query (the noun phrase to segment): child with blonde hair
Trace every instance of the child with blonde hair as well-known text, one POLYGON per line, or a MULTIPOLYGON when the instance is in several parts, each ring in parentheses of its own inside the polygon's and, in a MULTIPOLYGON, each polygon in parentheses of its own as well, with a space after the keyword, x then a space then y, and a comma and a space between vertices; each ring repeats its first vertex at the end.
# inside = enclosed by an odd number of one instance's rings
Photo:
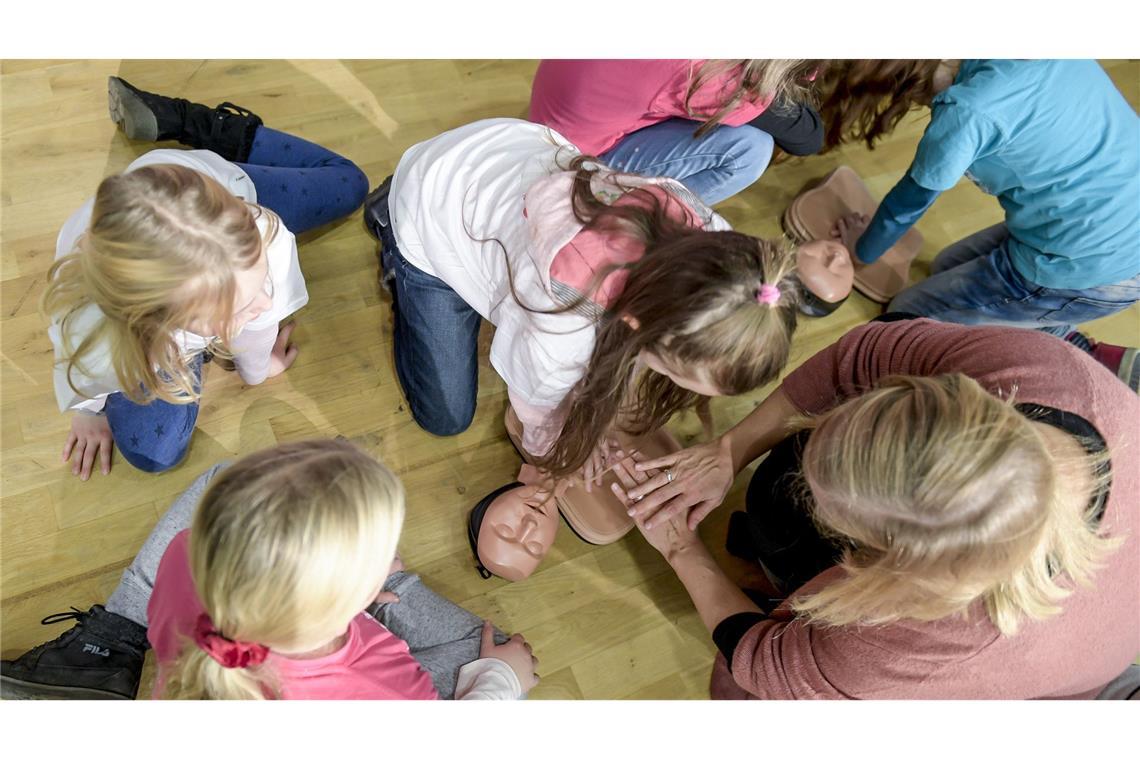
POLYGON ((532 87, 529 119, 555 129, 586 154, 595 155, 612 168, 648 176, 668 176, 680 181, 707 204, 714 205, 753 184, 767 168, 776 146, 792 156, 818 153, 823 143, 824 124, 809 101, 808 85, 825 62, 817 60, 777 59, 696 60, 684 59, 546 59, 539 64, 532 87))
POLYGON ((179 462, 187 451, 200 403, 202 363, 217 355, 230 359, 246 384, 257 384, 288 369, 298 352, 288 341, 294 325, 278 326, 309 300, 293 236, 352 213, 367 192, 367 178, 351 161, 315 144, 264 126, 256 115, 227 103, 215 108, 141 91, 116 76, 109 79, 109 112, 130 139, 176 140, 197 150, 152 150, 132 162, 123 173, 104 178, 94 196, 63 224, 43 301, 56 360, 54 383, 60 410, 74 413, 62 458, 73 459, 72 472, 86 480, 98 458, 102 472, 109 473, 113 445, 135 467, 150 472, 165 471, 179 462))
POLYGON ((475 616, 434 594, 414 575, 404 571, 395 551, 405 511, 403 486, 389 470, 355 446, 340 440, 312 440, 281 445, 252 454, 229 466, 217 465, 198 479, 163 517, 105 605, 44 620, 76 619, 79 624, 58 638, 2 665, 5 697, 134 698, 149 639, 160 664, 156 695, 167 698, 348 699, 520 698, 536 682, 534 657, 522 636, 505 637, 475 616))

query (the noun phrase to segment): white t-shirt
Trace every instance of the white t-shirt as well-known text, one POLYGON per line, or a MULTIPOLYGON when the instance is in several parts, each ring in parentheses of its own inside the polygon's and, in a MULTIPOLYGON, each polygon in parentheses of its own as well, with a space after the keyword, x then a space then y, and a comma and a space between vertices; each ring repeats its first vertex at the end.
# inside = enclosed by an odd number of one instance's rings
MULTIPOLYGON (((461 126, 411 147, 403 154, 395 171, 389 201, 392 229, 400 252, 410 265, 445 282, 473 309, 497 327, 490 348, 490 362, 508 386, 511 400, 524 424, 524 448, 540 454, 546 440, 562 426, 553 413, 586 371, 597 328, 595 317, 578 311, 540 313, 565 306, 548 277, 551 263, 558 250, 582 228, 571 213, 571 176, 566 167, 579 151, 556 132, 542 125, 511 118, 493 118, 461 126), (530 309, 523 308, 510 290, 507 267, 508 259, 516 293, 530 309), (546 185, 557 178, 565 185, 556 194, 546 185)), ((703 209, 707 229, 730 229, 729 225, 676 181, 625 177, 625 181, 658 183, 693 207, 703 209)))
MULTIPOLYGON (((109 394, 122 390, 112 365, 109 351, 99 346, 84 357, 82 371, 76 366, 71 373, 71 380, 82 393, 76 393, 68 382, 66 357, 59 325, 53 322, 48 331, 55 353, 54 386, 60 411, 79 410, 96 412, 102 409, 109 394)), ((308 300, 306 285, 300 268, 294 234, 279 223, 276 234, 266 248, 267 263, 272 284, 273 302, 270 308, 244 326, 241 332, 265 329, 275 325, 304 306, 308 300)), ((172 164, 186 166, 214 179, 237 197, 250 202, 256 202, 256 189, 242 168, 208 150, 160 149, 146 153, 127 166, 126 172, 152 164, 172 164)), ((71 253, 89 225, 94 203, 93 197, 71 215, 64 224, 57 239, 56 260, 71 253)), ((71 345, 76 347, 103 317, 101 310, 91 303, 71 318, 69 325, 71 345)), ((208 346, 213 337, 179 330, 174 334, 185 356, 193 355, 208 346)), ((258 229, 265 235, 268 221, 264 214, 257 219, 258 229)))

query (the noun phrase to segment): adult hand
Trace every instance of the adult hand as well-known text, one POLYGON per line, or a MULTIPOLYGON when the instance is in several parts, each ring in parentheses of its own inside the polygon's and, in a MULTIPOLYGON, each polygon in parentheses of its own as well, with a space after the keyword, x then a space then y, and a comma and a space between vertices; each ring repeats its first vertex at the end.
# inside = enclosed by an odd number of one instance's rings
MULTIPOLYGON (((635 517, 634 520, 639 530, 649 543, 670 561, 680 552, 700 544, 700 540, 696 533, 686 523, 686 515, 681 512, 667 519, 660 515, 656 516, 652 526, 635 517)), ((627 490, 637 487, 638 482, 645 483, 648 474, 655 476, 653 469, 643 473, 637 470, 636 454, 617 464, 613 470, 619 481, 627 490)), ((613 491, 625 503, 630 503, 624 493, 615 485, 613 491)))
POLYGON ((686 516, 689 529, 694 530, 705 517, 723 501, 736 475, 728 439, 722 436, 710 442, 692 447, 660 457, 636 462, 635 469, 642 473, 653 473, 651 478, 626 490, 624 496, 628 499, 631 517, 645 523, 649 530, 656 528, 663 522, 679 516, 686 516))
POLYGON ((110 472, 113 447, 113 439, 108 421, 105 415, 90 415, 75 413, 72 416, 71 429, 62 453, 62 461, 67 462, 73 454, 75 458, 72 467, 72 472, 85 482, 89 478, 96 455, 99 457, 101 471, 105 475, 110 472))
POLYGON ((274 377, 284 372, 294 363, 299 350, 295 344, 290 344, 289 339, 297 324, 296 320, 292 321, 280 329, 271 353, 267 377, 274 377))
POLYGON ((484 620, 480 650, 480 658, 494 658, 505 662, 515 673, 525 694, 538 683, 539 677, 535 671, 538 661, 533 655, 531 647, 521 634, 514 634, 504 644, 494 644, 494 629, 489 621, 484 620))
POLYGON ((838 219, 832 229, 831 233, 833 238, 841 242, 847 249, 851 256, 853 262, 857 267, 862 263, 857 260, 856 251, 856 244, 869 225, 870 217, 859 213, 853 213, 842 216, 838 219))

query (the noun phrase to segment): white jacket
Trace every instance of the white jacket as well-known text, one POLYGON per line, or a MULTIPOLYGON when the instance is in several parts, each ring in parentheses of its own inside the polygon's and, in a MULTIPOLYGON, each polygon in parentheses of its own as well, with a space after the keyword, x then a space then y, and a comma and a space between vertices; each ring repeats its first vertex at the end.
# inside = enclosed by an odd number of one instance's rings
MULTIPOLYGON (((411 265, 446 282, 466 303, 497 327, 490 350, 490 361, 508 386, 511 400, 525 426, 524 445, 533 454, 543 454, 561 427, 553 412, 583 375, 594 344, 596 311, 588 309, 557 314, 538 314, 523 308, 510 292, 507 271, 508 261, 519 299, 532 309, 545 310, 562 306, 576 298, 578 292, 550 278, 551 265, 559 251, 583 229, 570 208, 573 173, 565 169, 579 151, 550 128, 517 119, 497 118, 477 122, 449 131, 412 147, 402 156, 394 175, 389 204, 393 233, 402 255, 411 265)), ((689 207, 707 229, 730 229, 729 225, 680 183, 669 179, 647 179, 633 175, 614 175, 624 185, 658 184, 689 207)), ((608 178, 596 176, 592 187, 599 198, 611 202, 623 192, 608 178)))

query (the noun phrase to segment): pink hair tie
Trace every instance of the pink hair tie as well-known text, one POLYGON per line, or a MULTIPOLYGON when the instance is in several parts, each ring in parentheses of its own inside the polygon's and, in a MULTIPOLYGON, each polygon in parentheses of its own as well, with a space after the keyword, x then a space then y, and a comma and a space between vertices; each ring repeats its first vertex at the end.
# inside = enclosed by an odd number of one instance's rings
POLYGON ((263 645, 234 641, 224 636, 218 631, 207 613, 202 613, 198 618, 194 631, 193 638, 196 645, 225 668, 246 668, 264 663, 270 650, 263 645))
POLYGON ((770 284, 763 284, 758 290, 756 294, 756 301, 761 304, 766 304, 770 306, 776 305, 779 301, 781 293, 778 287, 770 284))

